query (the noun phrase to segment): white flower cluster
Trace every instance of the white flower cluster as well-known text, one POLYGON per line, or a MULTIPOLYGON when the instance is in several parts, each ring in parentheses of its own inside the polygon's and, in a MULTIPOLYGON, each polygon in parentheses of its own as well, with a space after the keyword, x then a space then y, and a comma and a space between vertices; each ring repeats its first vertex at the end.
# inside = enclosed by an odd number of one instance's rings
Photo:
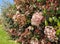
POLYGON ((39 26, 39 23, 40 25, 43 18, 43 15, 42 14, 44 13, 40 12, 35 12, 37 13, 34 13, 31 20, 31 24, 37 26, 39 26))
POLYGON ((46 26, 44 30, 44 32, 47 37, 50 41, 55 41, 56 39, 56 33, 55 29, 51 26, 46 26))
POLYGON ((33 39, 31 39, 30 44, 39 44, 38 40, 35 38, 33 39))
POLYGON ((19 25, 19 27, 23 27, 21 26, 25 25, 26 21, 26 19, 25 15, 19 13, 19 10, 18 12, 17 10, 16 15, 14 15, 12 19, 13 19, 15 23, 16 21, 19 25))

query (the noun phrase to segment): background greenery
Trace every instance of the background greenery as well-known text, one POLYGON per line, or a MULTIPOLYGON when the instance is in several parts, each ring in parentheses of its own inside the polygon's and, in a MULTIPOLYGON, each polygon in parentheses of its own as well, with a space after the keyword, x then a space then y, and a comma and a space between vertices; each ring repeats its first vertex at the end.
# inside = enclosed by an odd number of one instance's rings
POLYGON ((7 34, 5 30, 4 32, 4 29, 2 25, 0 23, 0 44, 19 44, 14 41, 9 39, 11 38, 8 36, 8 32, 7 34))

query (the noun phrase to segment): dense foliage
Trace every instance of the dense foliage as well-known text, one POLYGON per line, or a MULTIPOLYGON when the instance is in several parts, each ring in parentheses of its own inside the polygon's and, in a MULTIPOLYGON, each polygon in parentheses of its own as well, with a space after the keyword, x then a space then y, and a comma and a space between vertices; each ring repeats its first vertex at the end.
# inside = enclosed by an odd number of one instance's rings
POLYGON ((8 32, 12 38, 13 39, 22 44, 60 44, 60 1, 58 0, 17 0, 19 1, 15 0, 14 0, 15 4, 15 5, 12 6, 12 5, 6 9, 4 10, 3 11, 3 16, 4 20, 3 18, 3 23, 6 28, 6 32, 7 30, 8 32))

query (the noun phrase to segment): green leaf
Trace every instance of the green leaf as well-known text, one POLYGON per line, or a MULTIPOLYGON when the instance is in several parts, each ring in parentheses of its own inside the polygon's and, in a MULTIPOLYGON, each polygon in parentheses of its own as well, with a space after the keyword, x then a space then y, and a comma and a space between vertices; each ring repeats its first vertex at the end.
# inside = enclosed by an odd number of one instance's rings
POLYGON ((55 17, 52 17, 55 23, 56 21, 57 23, 58 18, 57 20, 57 17, 53 16, 55 17))
POLYGON ((52 8, 50 11, 51 14, 54 14, 55 12, 52 8))
POLYGON ((60 35, 60 30, 59 28, 56 32, 56 35, 60 35))
POLYGON ((37 2, 41 2, 43 0, 37 0, 37 2))
POLYGON ((53 23, 51 22, 53 21, 51 17, 49 17, 49 22, 53 23))
POLYGON ((43 15, 46 16, 47 14, 46 15, 47 11, 45 8, 43 11, 43 15))
POLYGON ((33 4, 33 7, 36 8, 36 6, 37 5, 33 4))
POLYGON ((60 28, 60 21, 58 20, 57 22, 57 26, 59 26, 60 28))
POLYGON ((60 10, 57 10, 57 14, 60 14, 60 10))
POLYGON ((47 20, 45 20, 45 24, 47 27, 48 23, 47 20))

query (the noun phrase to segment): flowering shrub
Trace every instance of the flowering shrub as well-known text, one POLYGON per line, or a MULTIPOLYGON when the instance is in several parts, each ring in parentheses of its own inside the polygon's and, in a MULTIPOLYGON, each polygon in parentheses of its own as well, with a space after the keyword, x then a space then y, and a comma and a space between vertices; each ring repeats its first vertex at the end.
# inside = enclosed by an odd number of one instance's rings
POLYGON ((4 17, 2 18, 6 18, 2 21, 5 21, 4 24, 7 29, 8 32, 13 39, 17 42, 18 42, 22 44, 60 44, 60 4, 59 6, 60 2, 59 0, 17 0, 19 1, 15 0, 14 0, 15 6, 10 8, 7 8, 8 11, 4 11, 3 14, 4 17))

